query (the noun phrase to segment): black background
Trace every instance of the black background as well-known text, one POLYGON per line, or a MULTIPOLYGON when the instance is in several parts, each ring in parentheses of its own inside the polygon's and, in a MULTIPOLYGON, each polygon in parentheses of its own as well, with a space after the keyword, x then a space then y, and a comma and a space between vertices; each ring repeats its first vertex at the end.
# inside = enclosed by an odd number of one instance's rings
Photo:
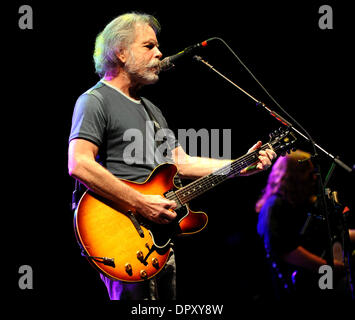
MULTIPOLYGON (((3 175, 6 189, 2 213, 4 217, 3 263, 7 270, 3 274, 9 285, 7 291, 10 298, 37 302, 52 301, 69 302, 108 301, 106 290, 97 274, 81 256, 74 238, 70 205, 73 182, 67 173, 67 144, 73 107, 78 96, 100 80, 94 73, 92 55, 95 38, 108 22, 120 14, 129 11, 147 12, 156 16, 162 26, 159 42, 164 56, 174 54, 186 47, 214 36, 223 38, 274 97, 311 135, 318 144, 350 166, 354 165, 353 90, 354 61, 352 48, 354 25, 349 4, 327 1, 333 8, 333 30, 322 30, 318 27, 320 1, 277 2, 273 1, 223 1, 213 2, 179 1, 149 2, 131 1, 126 5, 120 2, 16 2, 6 7, 3 41, 3 139, 3 175), (17 286, 20 265, 31 265, 34 273, 34 290, 20 290, 17 286), (18 8, 23 4, 30 4, 33 10, 33 30, 20 30, 18 8)), ((257 216, 253 209, 267 178, 267 171, 257 175, 229 181, 191 204, 192 209, 207 211, 209 218, 208 227, 199 234, 177 241, 178 298, 187 302, 233 303, 242 299, 252 302, 267 301, 271 293, 262 245, 256 233, 257 216)), ((172 130, 185 129, 232 129, 232 158, 243 155, 258 139, 267 142, 269 133, 281 125, 250 99, 201 64, 191 59, 183 59, 175 68, 161 75, 159 83, 144 89, 144 95, 161 108, 172 130)), ((216 68, 275 111, 282 113, 221 43, 215 41, 199 53, 216 68)), ((353 205, 354 185, 349 174, 337 166, 330 182, 332 188, 339 191, 349 206, 353 205)), ((324 153, 319 151, 323 176, 328 171, 331 161, 324 153)), ((300 147, 309 150, 300 137, 300 147)))

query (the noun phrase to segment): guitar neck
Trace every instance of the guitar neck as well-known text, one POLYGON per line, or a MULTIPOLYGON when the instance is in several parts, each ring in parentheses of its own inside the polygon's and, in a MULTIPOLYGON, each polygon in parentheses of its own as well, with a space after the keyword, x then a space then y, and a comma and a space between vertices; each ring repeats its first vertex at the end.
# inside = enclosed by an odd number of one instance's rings
POLYGON ((259 150, 264 150, 268 148, 272 148, 270 144, 268 143, 257 150, 247 154, 233 161, 227 165, 221 168, 206 176, 200 178, 180 189, 175 192, 182 205, 186 204, 186 203, 209 190, 220 184, 231 177, 239 174, 244 169, 258 161, 259 150))

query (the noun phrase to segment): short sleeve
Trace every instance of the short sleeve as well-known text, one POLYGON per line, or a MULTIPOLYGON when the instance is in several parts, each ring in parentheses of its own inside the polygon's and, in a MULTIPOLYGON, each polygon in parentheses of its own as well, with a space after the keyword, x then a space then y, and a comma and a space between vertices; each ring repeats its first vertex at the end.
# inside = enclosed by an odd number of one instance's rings
POLYGON ((79 97, 76 103, 73 114, 71 131, 70 134, 69 141, 74 139, 81 138, 92 142, 98 146, 102 144, 105 133, 106 123, 107 122, 102 106, 102 102, 95 95, 86 93, 79 97))

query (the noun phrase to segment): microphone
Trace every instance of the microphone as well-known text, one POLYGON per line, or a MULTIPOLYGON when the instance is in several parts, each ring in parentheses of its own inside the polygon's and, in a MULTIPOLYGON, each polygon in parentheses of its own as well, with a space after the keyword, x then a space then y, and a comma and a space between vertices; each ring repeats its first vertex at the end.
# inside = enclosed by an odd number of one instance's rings
POLYGON ((204 41, 188 47, 176 54, 165 58, 159 63, 159 71, 165 71, 175 66, 174 63, 177 60, 189 54, 198 48, 207 46, 209 41, 213 39, 214 38, 211 38, 204 41))

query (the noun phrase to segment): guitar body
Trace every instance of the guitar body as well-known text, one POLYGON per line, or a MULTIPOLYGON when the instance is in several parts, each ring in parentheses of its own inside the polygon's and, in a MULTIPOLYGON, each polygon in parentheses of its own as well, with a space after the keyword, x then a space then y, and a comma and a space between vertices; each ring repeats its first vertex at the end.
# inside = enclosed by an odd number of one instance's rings
MULTIPOLYGON (((145 182, 139 183, 123 180, 122 181, 140 193, 148 195, 160 195, 176 202, 178 206, 175 210, 177 216, 175 220, 168 224, 155 224, 145 219, 139 214, 135 213, 134 208, 124 207, 119 207, 111 202, 90 192, 86 192, 81 199, 75 212, 74 221, 74 228, 77 240, 82 249, 82 253, 98 271, 115 280, 130 282, 144 281, 153 277, 162 270, 168 259, 171 251, 170 241, 178 234, 191 234, 201 231, 207 224, 208 219, 206 214, 202 212, 194 212, 189 209, 188 202, 226 180, 231 176, 239 174, 241 170, 257 162, 259 153, 258 149, 239 158, 210 174, 200 178, 177 190, 173 180, 177 172, 177 167, 172 164, 163 164, 154 169, 145 182)), ((262 146, 260 150, 270 148, 282 154, 289 151, 297 139, 290 130, 276 132, 270 135, 273 140, 262 146)))
MULTIPOLYGON (((173 237, 179 234, 192 234, 200 231, 206 226, 208 219, 206 214, 202 212, 192 212, 187 205, 182 205, 176 209, 177 217, 174 221, 166 225, 155 224, 144 219, 131 208, 119 208, 112 203, 88 191, 82 196, 74 217, 74 228, 77 240, 83 250, 83 254, 98 271, 115 280, 130 282, 137 282, 151 278, 161 271, 168 259, 171 249, 170 242, 173 237)), ((176 166, 171 164, 162 164, 154 170, 144 183, 138 183, 122 180, 126 184, 143 194, 160 195, 164 196, 167 192, 176 189, 173 179, 177 172, 176 166)))

